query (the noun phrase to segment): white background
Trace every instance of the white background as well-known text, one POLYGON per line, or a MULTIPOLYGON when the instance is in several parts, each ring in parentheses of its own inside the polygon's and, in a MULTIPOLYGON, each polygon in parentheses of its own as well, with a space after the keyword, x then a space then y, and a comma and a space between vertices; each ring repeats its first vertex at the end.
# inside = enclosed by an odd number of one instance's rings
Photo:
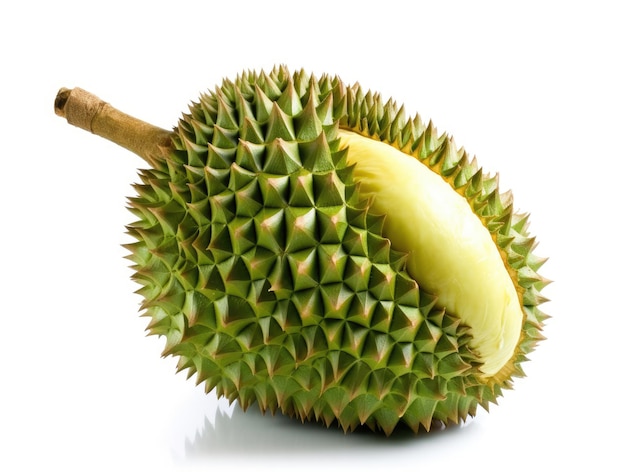
POLYGON ((619 2, 363 1, 131 1, 82 2, 42 1, 3 2, 0 11, 1 151, 0 182, 0 317, 0 469, 4 471, 197 470, 314 470, 510 470, 623 470, 625 356, 624 257, 625 87, 626 17, 619 2), (131 114, 170 130, 197 94, 246 69, 270 68, 279 62, 319 74, 327 71, 393 98, 455 137, 490 172, 500 172, 502 188, 513 188, 517 210, 531 212, 531 230, 540 243, 536 253, 550 258, 541 274, 555 282, 544 292, 552 301, 543 307, 551 316, 544 341, 525 366, 527 375, 492 408, 462 427, 423 436, 349 434, 230 407, 174 371, 175 360, 159 357, 164 341, 144 335, 146 320, 138 316, 139 303, 122 244, 130 241, 123 231, 134 217, 124 208, 142 161, 125 150, 66 124, 52 112, 58 88, 81 86, 131 114))

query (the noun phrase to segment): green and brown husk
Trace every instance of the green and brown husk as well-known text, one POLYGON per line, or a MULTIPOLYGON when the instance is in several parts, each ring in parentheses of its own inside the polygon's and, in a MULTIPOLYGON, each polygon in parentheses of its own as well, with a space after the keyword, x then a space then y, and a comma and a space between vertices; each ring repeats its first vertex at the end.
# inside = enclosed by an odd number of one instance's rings
POLYGON ((316 77, 278 67, 268 73, 247 72, 201 96, 173 131, 161 130, 123 114, 91 95, 63 89, 54 108, 71 123, 117 142, 143 157, 150 166, 142 171, 129 207, 136 219, 127 230, 136 241, 128 246, 150 333, 166 338, 164 355, 178 357, 178 369, 245 409, 257 404, 259 409, 340 426, 347 431, 363 425, 390 434, 400 423, 414 430, 430 429, 432 422, 456 423, 476 414, 478 404, 486 409, 523 373, 521 365, 540 339, 545 316, 538 307, 545 300, 539 292, 548 282, 536 272, 545 260, 534 256, 535 240, 527 232, 528 216, 514 213, 511 194, 499 194, 496 177, 486 176, 465 151, 457 151, 447 135, 440 135, 417 116, 409 117, 393 102, 329 76, 316 77), (405 270, 405 258, 382 233, 383 215, 371 213, 367 200, 361 198, 337 136, 341 128, 387 143, 420 160, 463 195, 491 233, 519 293, 525 317, 516 354, 496 376, 486 379, 479 372, 480 360, 470 347, 471 332, 456 315, 437 305, 437 296, 424 292, 405 270))

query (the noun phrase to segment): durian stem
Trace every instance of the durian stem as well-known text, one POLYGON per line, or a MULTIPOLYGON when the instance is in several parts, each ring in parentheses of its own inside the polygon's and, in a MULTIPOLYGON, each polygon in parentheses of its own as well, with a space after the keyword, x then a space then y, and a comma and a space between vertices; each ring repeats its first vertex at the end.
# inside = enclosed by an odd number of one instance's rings
POLYGON ((163 159, 171 145, 171 138, 173 133, 135 118, 120 111, 91 93, 79 88, 69 89, 63 88, 58 91, 54 106, 56 114, 67 119, 68 123, 107 139, 135 153, 154 167, 157 162, 163 159))

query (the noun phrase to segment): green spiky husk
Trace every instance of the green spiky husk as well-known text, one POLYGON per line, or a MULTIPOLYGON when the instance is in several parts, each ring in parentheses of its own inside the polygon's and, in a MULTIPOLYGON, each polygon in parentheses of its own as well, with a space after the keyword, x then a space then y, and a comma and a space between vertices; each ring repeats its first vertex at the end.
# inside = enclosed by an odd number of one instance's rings
POLYGON ((146 316, 150 317, 149 333, 166 337, 165 355, 179 356, 179 368, 232 401, 237 400, 244 409, 257 402, 262 411, 280 411, 299 418, 339 424, 345 431, 364 425, 391 433, 400 422, 414 430, 429 429, 433 420, 456 423, 476 414, 478 404, 485 408, 512 385, 511 377, 523 375, 520 365, 542 337, 541 289, 548 282, 536 273, 544 260, 533 255, 534 239, 527 234, 527 216, 513 213, 511 194, 499 194, 496 177, 485 176, 464 151, 458 151, 448 137, 423 124, 418 115, 407 120, 403 109, 357 87, 347 87, 339 78, 327 76, 317 78, 301 71, 292 75, 282 66, 267 73, 247 72, 202 97, 179 122, 174 139, 175 149, 152 169, 142 171, 130 209, 139 219, 127 228, 137 241, 128 245, 146 316), (338 129, 348 129, 395 146, 432 168, 466 199, 493 236, 519 292, 526 319, 515 356, 499 374, 488 380, 479 375, 480 361, 470 348, 471 332, 454 314, 447 312, 405 272, 405 259, 382 234, 383 216, 372 214, 358 190, 338 139, 338 129))

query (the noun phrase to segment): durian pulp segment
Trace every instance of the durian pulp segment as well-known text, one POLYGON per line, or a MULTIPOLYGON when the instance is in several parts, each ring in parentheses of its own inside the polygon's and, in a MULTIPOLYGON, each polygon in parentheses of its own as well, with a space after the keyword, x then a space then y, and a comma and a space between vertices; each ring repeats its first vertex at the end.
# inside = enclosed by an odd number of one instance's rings
POLYGON ((407 271, 425 290, 438 296, 440 305, 456 315, 471 328, 473 340, 471 346, 478 354, 483 363, 481 370, 486 377, 494 376, 513 356, 521 334, 523 314, 518 295, 498 250, 489 232, 472 210, 468 202, 437 174, 417 159, 407 155, 390 145, 349 131, 340 130, 341 147, 348 147, 348 164, 355 164, 354 178, 359 184, 362 197, 371 199, 373 212, 386 216, 383 233, 391 242, 393 248, 408 254, 407 271))

